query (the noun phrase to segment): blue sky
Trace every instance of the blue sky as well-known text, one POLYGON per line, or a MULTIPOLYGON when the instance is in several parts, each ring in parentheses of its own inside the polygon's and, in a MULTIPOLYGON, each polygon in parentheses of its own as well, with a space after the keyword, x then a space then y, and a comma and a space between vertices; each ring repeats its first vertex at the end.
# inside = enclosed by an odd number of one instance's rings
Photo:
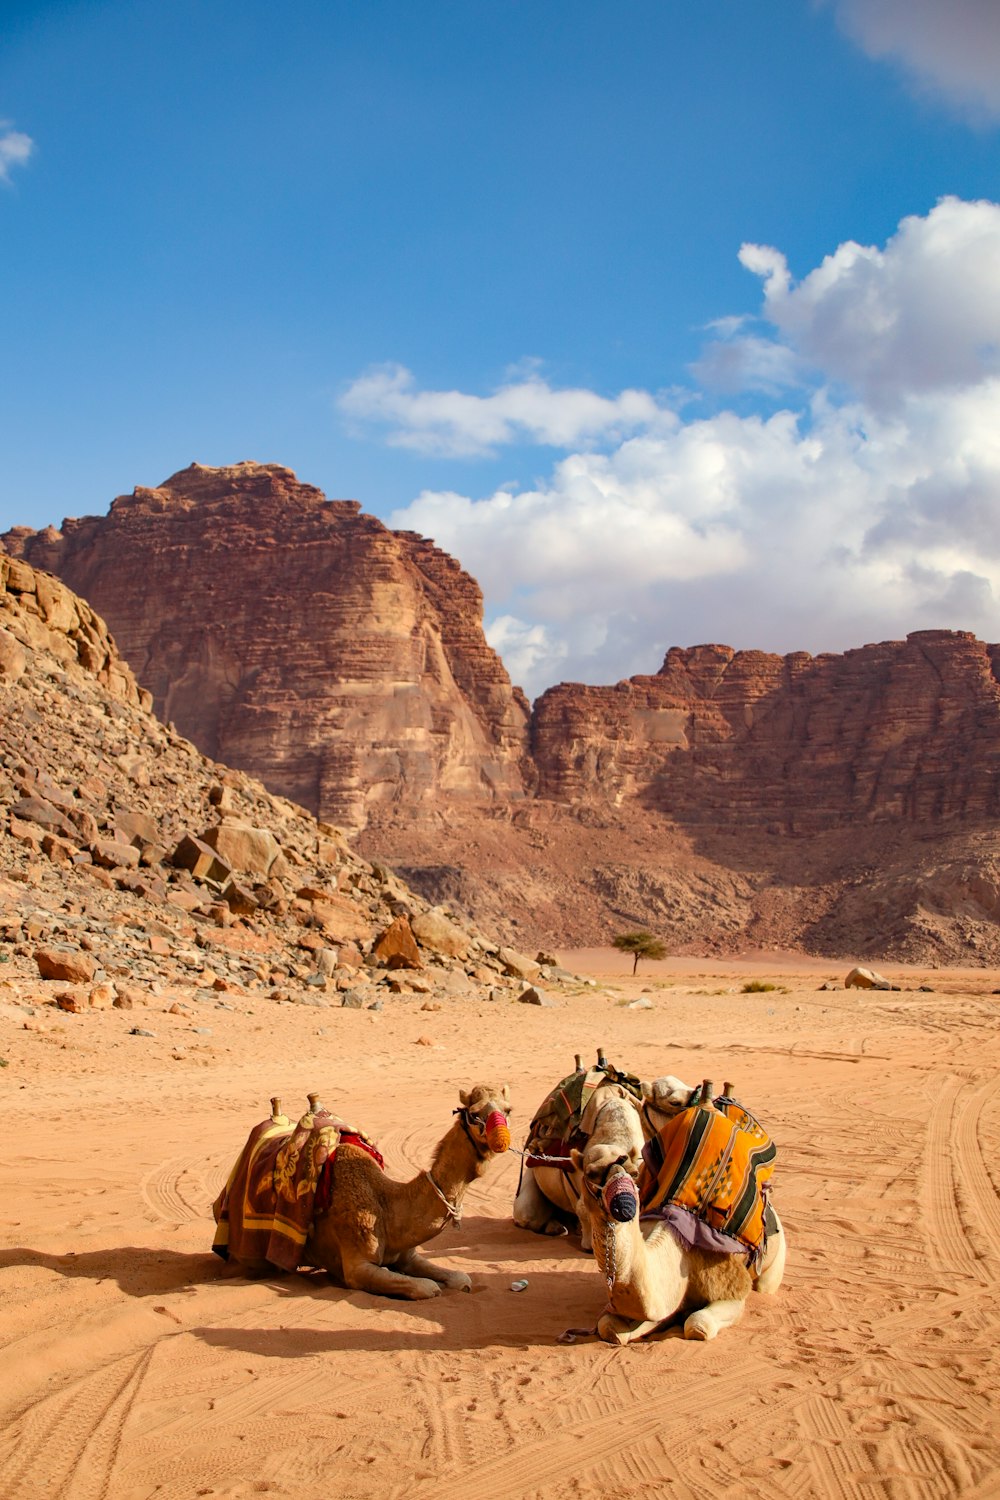
POLYGON ((5 0, 0 23, 0 528, 104 511, 115 494, 159 482, 190 462, 279 461, 335 497, 352 496, 385 521, 433 535, 483 583, 489 636, 530 693, 563 678, 606 681, 657 667, 667 646, 711 639, 775 650, 843 648, 940 624, 1000 639, 1000 12, 994 0, 770 0, 766 3, 573 0, 301 1, 286 8, 245 0, 5 0))

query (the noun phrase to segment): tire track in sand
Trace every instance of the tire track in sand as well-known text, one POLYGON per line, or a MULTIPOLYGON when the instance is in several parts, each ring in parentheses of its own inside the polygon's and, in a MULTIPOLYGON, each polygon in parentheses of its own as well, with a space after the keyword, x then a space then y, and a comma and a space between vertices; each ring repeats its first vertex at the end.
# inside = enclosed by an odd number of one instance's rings
POLYGON ((72 1500, 105 1500, 125 1426, 154 1353, 153 1347, 118 1360, 73 1382, 68 1388, 42 1400, 26 1411, 15 1425, 16 1446, 10 1458, 0 1463, 0 1493, 8 1500, 72 1500))
MULTIPOLYGON (((631 1397, 625 1370, 622 1374, 622 1404, 600 1414, 584 1413, 568 1421, 562 1421, 553 1434, 524 1445, 507 1454, 461 1470, 448 1479, 415 1485, 408 1491, 413 1500, 464 1500, 479 1490, 512 1495, 533 1493, 556 1481, 565 1480, 568 1465, 578 1479, 628 1449, 635 1455, 644 1443, 656 1440, 664 1428, 664 1397, 661 1391, 640 1402, 631 1397)), ((744 1368, 731 1374, 714 1374, 689 1383, 681 1396, 671 1401, 670 1426, 687 1410, 700 1424, 715 1414, 728 1416, 744 1407, 749 1372, 744 1368)), ((802 1400, 802 1392, 794 1391, 778 1396, 770 1392, 769 1415, 779 1408, 802 1400)), ((738 1437, 739 1429, 760 1420, 756 1413, 744 1422, 727 1423, 727 1440, 738 1437)), ((457 1458, 453 1445, 446 1443, 439 1459, 452 1464, 457 1458)), ((580 1405, 607 1407, 608 1402, 595 1397, 580 1405)))
MULTIPOLYGON (((963 1086, 957 1078, 949 1074, 943 1081, 929 1119, 925 1140, 923 1181, 920 1195, 927 1228, 927 1249, 938 1270, 949 1275, 971 1276, 980 1281, 987 1279, 984 1268, 971 1243, 960 1213, 953 1149, 956 1137, 954 1121, 958 1096, 963 1086)), ((970 1156, 967 1140, 963 1155, 970 1156)), ((964 1117, 968 1106, 964 1106, 960 1118, 964 1117)))

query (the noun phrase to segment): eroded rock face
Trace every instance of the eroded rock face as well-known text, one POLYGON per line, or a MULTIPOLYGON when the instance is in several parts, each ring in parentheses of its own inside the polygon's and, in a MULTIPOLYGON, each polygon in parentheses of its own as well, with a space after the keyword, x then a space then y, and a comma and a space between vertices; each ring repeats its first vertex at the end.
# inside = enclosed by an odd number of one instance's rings
POLYGON ((642 804, 688 827, 766 829, 772 833, 802 835, 877 821, 923 822, 996 816, 1000 810, 1000 687, 996 673, 1000 650, 964 631, 912 632, 904 642, 885 642, 836 655, 775 655, 714 645, 670 650, 658 675, 635 677, 608 689, 565 684, 550 690, 536 703, 533 740, 540 795, 577 804, 642 804))
POLYGON ((521 763, 527 744, 528 706, 482 635, 482 592, 453 559, 416 534, 392 532, 353 501, 331 500, 281 466, 243 463, 224 468, 189 467, 156 489, 140 488, 114 501, 107 516, 64 521, 62 531, 14 529, 3 540, 8 551, 56 574, 104 615, 141 684, 152 692, 160 718, 173 722, 209 756, 265 776, 269 786, 337 825, 363 827, 372 804, 446 799, 517 799, 523 792, 521 763))

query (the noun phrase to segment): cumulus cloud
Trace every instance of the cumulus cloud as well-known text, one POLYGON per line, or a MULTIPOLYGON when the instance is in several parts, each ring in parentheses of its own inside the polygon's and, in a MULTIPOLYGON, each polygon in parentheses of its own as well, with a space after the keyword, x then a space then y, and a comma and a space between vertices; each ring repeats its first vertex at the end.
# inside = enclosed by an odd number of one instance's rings
POLYGON ((0 121, 0 182, 10 182, 10 172, 13 167, 26 164, 33 151, 34 143, 28 135, 12 129, 9 122, 0 121))
POLYGON ((919 88, 940 97, 976 118, 997 119, 1000 115, 1000 8, 993 0, 877 0, 833 0, 840 27, 871 57, 899 62, 919 88))
POLYGON ((926 217, 907 216, 883 249, 847 241, 796 285, 781 254, 773 248, 747 244, 740 249, 740 262, 764 280, 764 313, 799 357, 817 367, 827 379, 840 380, 875 406, 885 406, 913 392, 956 389, 1000 371, 1000 204, 944 198, 926 217))
POLYGON ((524 441, 563 448, 616 439, 655 422, 670 422, 673 416, 645 391, 627 390, 610 399, 585 389, 554 389, 532 372, 485 397, 456 391, 419 391, 411 371, 392 363, 372 370, 352 383, 337 401, 342 414, 361 427, 372 425, 387 428, 389 444, 425 453, 449 456, 488 455, 502 445, 524 441))
MULTIPOLYGON (((426 491, 390 518, 390 525, 421 531, 459 558, 484 586, 489 638, 530 695, 560 680, 606 682, 657 669, 667 647, 713 640, 771 650, 839 650, 929 627, 971 628, 989 640, 1000 636, 1000 205, 947 199, 922 218, 907 218, 882 248, 843 244, 797 283, 777 248, 745 246, 740 258, 764 283, 759 319, 719 319, 701 368, 719 370, 722 350, 734 386, 782 389, 758 414, 667 414, 651 395, 633 405, 630 431, 609 415, 604 397, 588 408, 574 391, 568 409, 606 414, 555 424, 559 393, 534 376, 518 384, 537 388, 541 409, 531 417, 471 396, 473 412, 488 407, 493 443, 542 432, 565 447, 546 480, 477 497, 451 491, 426 491)), ((419 396, 408 376, 403 391, 419 396)))

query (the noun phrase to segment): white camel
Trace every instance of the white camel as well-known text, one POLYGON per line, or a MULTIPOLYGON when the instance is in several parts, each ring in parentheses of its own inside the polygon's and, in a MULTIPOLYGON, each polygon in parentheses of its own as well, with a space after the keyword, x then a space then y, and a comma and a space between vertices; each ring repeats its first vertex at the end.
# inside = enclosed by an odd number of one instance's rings
MULTIPOLYGON (((583 1174, 566 1154, 546 1158, 544 1142, 536 1153, 526 1154, 513 1207, 515 1225, 539 1234, 564 1235, 568 1232, 567 1220, 578 1222, 582 1249, 589 1254, 592 1249, 590 1219, 583 1196, 583 1174)), ((641 1085, 641 1100, 627 1087, 610 1079, 596 1087, 574 1130, 573 1143, 581 1150, 591 1136, 598 1113, 611 1100, 621 1101, 625 1107, 621 1112, 621 1129, 629 1134, 629 1149, 638 1158, 645 1141, 658 1133, 670 1116, 686 1106, 697 1091, 670 1074, 641 1085)), ((603 1049, 598 1051, 598 1069, 606 1065, 603 1049)), ((583 1071, 577 1055, 577 1072, 583 1071)))
POLYGON ((632 1218, 623 1218, 608 1209, 616 1191, 625 1196, 640 1171, 641 1151, 635 1149, 633 1109, 620 1101, 607 1100, 597 1112, 586 1148, 572 1151, 573 1164, 583 1179, 583 1197, 596 1259, 608 1287, 608 1303, 597 1324, 597 1332, 604 1341, 623 1344, 636 1340, 681 1316, 684 1320, 677 1333, 687 1339, 708 1340, 738 1320, 751 1290, 774 1294, 782 1282, 786 1256, 786 1236, 776 1214, 777 1232, 769 1236, 760 1268, 751 1273, 743 1256, 687 1247, 664 1220, 640 1221, 637 1194, 632 1218))

